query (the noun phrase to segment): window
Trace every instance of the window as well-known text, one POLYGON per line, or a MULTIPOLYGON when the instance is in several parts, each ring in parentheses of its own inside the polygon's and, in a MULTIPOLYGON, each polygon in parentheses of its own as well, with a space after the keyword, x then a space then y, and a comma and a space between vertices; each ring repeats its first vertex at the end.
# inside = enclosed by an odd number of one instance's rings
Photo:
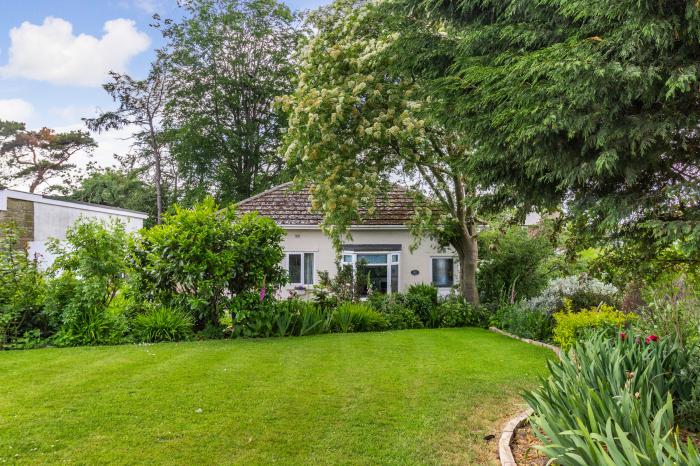
POLYGON ((314 253, 290 253, 288 256, 288 269, 291 284, 297 284, 312 285, 314 282, 314 253))
POLYGON ((387 264, 387 254, 357 254, 357 270, 358 278, 363 280, 366 278, 368 283, 361 287, 361 295, 368 295, 368 287, 375 291, 387 294, 389 282, 389 274, 387 264))
POLYGON ((360 288, 360 295, 367 296, 369 287, 375 292, 388 293, 399 292, 399 254, 393 253, 354 253, 350 251, 342 253, 342 264, 352 266, 360 281, 369 280, 366 284, 360 288))
POLYGON ((444 258, 432 258, 432 280, 434 285, 438 287, 451 287, 454 283, 454 259, 452 258, 442 257, 444 258))

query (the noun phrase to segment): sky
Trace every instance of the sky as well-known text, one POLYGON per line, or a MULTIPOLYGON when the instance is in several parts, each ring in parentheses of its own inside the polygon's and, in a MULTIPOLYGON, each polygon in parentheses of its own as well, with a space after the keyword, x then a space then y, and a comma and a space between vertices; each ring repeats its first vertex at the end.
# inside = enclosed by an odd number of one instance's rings
MULTIPOLYGON (((109 70, 125 72, 136 78, 145 78, 149 65, 162 41, 159 32, 148 26, 156 12, 165 18, 178 18, 182 13, 175 0, 0 0, 0 119, 26 122, 28 129, 38 129, 45 126, 61 131, 85 128, 80 118, 94 116, 100 112, 114 108, 114 104, 100 85, 107 81, 109 70)), ((128 129, 102 134, 93 134, 99 145, 92 159, 102 166, 114 165, 113 153, 122 154, 129 150, 128 129)), ((323 4, 328 0, 286 0, 287 4, 294 10, 312 9, 323 4)), ((88 159, 82 154, 77 161, 83 165, 88 159)))

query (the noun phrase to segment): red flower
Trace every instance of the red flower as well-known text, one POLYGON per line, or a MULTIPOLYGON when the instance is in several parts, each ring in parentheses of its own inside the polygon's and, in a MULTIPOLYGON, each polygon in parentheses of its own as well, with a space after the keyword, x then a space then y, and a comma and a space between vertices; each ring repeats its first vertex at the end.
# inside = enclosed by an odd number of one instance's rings
POLYGON ((651 335, 647 336, 645 340, 646 344, 650 344, 652 342, 657 342, 659 337, 653 334, 651 335))
POLYGON ((627 339, 627 334, 625 332, 621 332, 620 334, 620 338, 623 342, 624 341, 627 339))

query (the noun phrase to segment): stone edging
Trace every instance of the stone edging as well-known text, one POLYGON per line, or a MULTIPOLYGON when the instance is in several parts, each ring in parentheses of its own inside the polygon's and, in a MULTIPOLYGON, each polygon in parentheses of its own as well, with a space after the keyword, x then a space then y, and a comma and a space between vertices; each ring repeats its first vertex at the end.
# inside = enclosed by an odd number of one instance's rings
POLYGON ((517 428, 522 426, 529 416, 533 414, 533 410, 529 408, 507 421, 502 429, 498 447, 500 462, 502 466, 517 466, 517 464, 512 453, 510 446, 511 441, 515 431, 517 428))
MULTIPOLYGON (((523 425, 527 418, 533 414, 533 410, 528 408, 507 421, 501 429, 501 435, 499 439, 498 450, 500 462, 501 466, 517 466, 511 450, 510 445, 514 433, 517 428, 523 425)), ((553 345, 517 336, 501 330, 495 327, 490 327, 489 330, 524 342, 552 350, 559 357, 561 357, 561 349, 553 345)))
POLYGON ((490 331, 497 333, 531 344, 552 350, 557 356, 561 358, 561 349, 556 346, 542 342, 521 337, 514 335, 499 329, 495 327, 489 327, 490 331))

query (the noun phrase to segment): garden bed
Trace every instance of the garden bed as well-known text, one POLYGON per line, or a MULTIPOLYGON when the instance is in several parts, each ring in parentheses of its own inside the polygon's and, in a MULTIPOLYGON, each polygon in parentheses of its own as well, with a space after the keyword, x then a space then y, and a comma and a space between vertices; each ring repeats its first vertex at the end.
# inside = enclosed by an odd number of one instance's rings
POLYGON ((511 451, 518 466, 545 466, 549 460, 548 457, 535 448, 541 446, 541 442, 532 432, 531 426, 526 422, 515 430, 511 442, 511 451))

